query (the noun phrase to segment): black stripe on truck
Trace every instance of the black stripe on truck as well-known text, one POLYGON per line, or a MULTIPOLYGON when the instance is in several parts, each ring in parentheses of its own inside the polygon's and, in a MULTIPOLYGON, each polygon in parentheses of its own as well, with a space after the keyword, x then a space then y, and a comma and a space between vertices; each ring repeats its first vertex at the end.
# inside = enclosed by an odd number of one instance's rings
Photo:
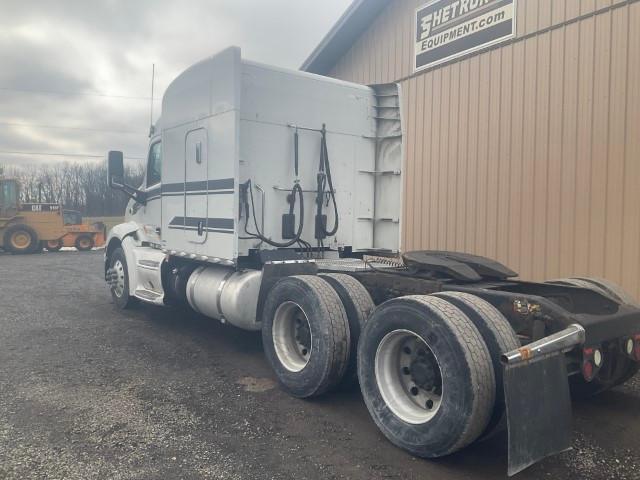
POLYGON ((199 181, 165 184, 146 191, 147 197, 147 201, 155 200, 163 196, 203 195, 234 194, 234 187, 235 183, 233 178, 226 179, 219 179, 199 181))
POLYGON ((204 225, 202 230, 221 233, 234 233, 234 220, 229 218, 210 218, 188 217, 174 217, 171 221, 168 228, 170 229, 187 230, 198 230, 200 224, 204 225))
POLYGON ((221 179, 198 181, 182 183, 177 183, 167 184, 162 186, 162 193, 180 193, 200 191, 204 191, 229 190, 233 191, 234 187, 234 178, 228 178, 226 179, 221 179))

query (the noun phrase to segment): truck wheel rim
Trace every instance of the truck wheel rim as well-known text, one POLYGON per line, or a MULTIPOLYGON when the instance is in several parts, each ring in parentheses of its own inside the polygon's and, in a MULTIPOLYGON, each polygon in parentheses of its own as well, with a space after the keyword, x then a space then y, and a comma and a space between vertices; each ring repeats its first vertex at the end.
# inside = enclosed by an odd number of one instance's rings
POLYGON ((419 335, 407 330, 396 330, 387 334, 382 340, 378 346, 375 357, 375 375, 378 387, 383 399, 390 410, 403 421, 412 424, 422 424, 431 420, 440 408, 443 392, 442 372, 437 358, 426 342, 419 335))
POLYGON ((311 333, 308 319, 302 308, 295 302, 288 301, 281 304, 277 309, 274 316, 272 331, 273 342, 276 354, 282 365, 288 370, 292 372, 298 372, 304 369, 308 363, 311 355, 312 346, 311 333))
POLYGON ((47 242, 47 246, 50 248, 58 248, 60 245, 60 241, 56 240, 50 240, 47 242))
POLYGON ((18 231, 12 235, 11 239, 11 243, 14 248, 19 249, 23 249, 28 247, 31 242, 31 238, 27 233, 22 231, 18 231))
POLYGON ((89 244, 90 246, 90 241, 86 238, 81 238, 79 241, 79 245, 83 248, 88 248, 89 244))
POLYGON ((114 264, 113 267, 115 274, 115 284, 113 288, 115 295, 120 299, 124 293, 125 285, 125 274, 124 267, 121 261, 117 260, 114 264))

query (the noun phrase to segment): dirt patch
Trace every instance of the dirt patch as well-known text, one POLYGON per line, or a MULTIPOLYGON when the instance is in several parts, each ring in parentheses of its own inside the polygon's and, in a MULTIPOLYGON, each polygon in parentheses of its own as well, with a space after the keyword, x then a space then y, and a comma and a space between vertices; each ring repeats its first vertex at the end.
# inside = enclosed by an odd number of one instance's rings
POLYGON ((245 391, 249 392, 258 393, 262 393, 273 389, 276 387, 276 383, 272 380, 267 378, 241 377, 236 383, 242 386, 245 391))

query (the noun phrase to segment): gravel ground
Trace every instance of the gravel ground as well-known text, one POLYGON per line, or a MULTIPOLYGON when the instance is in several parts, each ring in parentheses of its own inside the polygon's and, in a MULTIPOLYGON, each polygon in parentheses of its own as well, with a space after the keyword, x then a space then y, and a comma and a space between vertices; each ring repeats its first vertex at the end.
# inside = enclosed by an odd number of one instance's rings
MULTIPOLYGON (((294 400, 279 390, 263 357, 259 335, 234 329, 183 310, 143 307, 127 312, 116 311, 102 278, 102 253, 61 252, 27 256, 0 255, 0 479, 291 479, 425 479, 483 479, 506 478, 506 438, 495 438, 438 461, 415 459, 387 442, 372 423, 357 390, 343 391, 313 401, 294 400)), ((640 478, 640 423, 638 419, 640 392, 639 378, 585 403, 574 404, 575 428, 574 450, 537 464, 514 478, 523 479, 587 478, 591 479, 640 478)))

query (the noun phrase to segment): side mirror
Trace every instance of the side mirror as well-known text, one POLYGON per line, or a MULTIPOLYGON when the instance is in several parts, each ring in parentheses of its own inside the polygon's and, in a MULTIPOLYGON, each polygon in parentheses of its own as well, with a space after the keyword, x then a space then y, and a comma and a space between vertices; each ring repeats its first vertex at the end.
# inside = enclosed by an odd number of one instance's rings
POLYGON ((122 151, 108 151, 108 164, 107 168, 108 184, 109 187, 121 190, 129 197, 139 203, 146 204, 146 193, 130 186, 125 184, 124 172, 123 155, 122 151))
POLYGON ((107 172, 108 176, 108 184, 110 188, 118 187, 122 187, 124 184, 124 174, 123 153, 120 151, 108 151, 108 168, 107 172))

